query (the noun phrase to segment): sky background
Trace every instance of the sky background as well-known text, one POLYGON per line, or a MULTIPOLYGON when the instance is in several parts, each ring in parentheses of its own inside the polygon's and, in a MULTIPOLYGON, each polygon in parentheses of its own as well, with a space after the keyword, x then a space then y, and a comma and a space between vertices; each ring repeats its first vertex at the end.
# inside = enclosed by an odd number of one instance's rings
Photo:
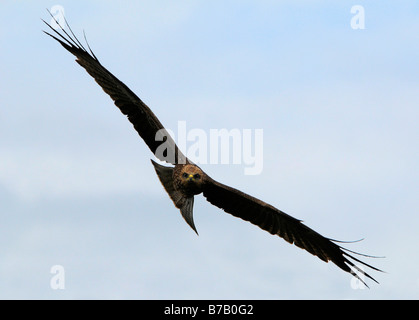
POLYGON ((418 171, 419 63, 419 1, 185 1, 2 1, 0 8, 0 299, 419 299, 418 171), (74 32, 82 39, 83 29, 100 62, 145 101, 165 126, 175 131, 178 121, 186 121, 188 129, 263 129, 263 172, 255 176, 244 175, 245 164, 210 164, 201 166, 211 177, 257 197, 290 214, 327 237, 343 240, 366 239, 346 246, 350 249, 387 258, 366 260, 387 273, 370 272, 381 284, 369 283, 371 290, 356 289, 352 277, 330 263, 325 263, 306 252, 210 205, 202 196, 195 197, 195 221, 199 237, 186 224, 160 184, 150 162, 152 154, 120 111, 68 52, 42 32, 46 27, 41 20, 51 21, 46 9, 61 5, 74 32), (358 4, 365 8, 365 29, 351 29, 351 7, 358 4), (51 289, 52 266, 61 265, 65 272, 65 289, 51 289))

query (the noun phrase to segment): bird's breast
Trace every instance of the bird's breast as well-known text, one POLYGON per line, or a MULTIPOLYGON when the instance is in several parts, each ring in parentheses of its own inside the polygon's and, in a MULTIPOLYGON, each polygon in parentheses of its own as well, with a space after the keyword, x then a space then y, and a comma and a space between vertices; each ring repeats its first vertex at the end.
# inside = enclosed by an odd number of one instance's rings
POLYGON ((188 180, 183 183, 182 184, 182 190, 186 195, 191 196, 196 195, 201 193, 202 191, 201 185, 192 180, 188 180))

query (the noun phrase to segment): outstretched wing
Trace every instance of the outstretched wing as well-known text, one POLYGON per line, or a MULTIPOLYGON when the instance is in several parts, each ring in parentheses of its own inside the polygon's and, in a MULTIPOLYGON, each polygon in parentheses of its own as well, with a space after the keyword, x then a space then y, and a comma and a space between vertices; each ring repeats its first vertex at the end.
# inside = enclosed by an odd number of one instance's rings
POLYGON ((356 266, 349 258, 356 262, 375 270, 382 271, 374 267, 359 260, 347 252, 351 252, 357 254, 338 245, 334 242, 340 242, 325 237, 316 232, 305 225, 299 220, 258 199, 253 197, 238 190, 222 184, 208 177, 203 188, 203 194, 210 203, 224 210, 224 211, 258 226, 271 234, 280 236, 288 242, 306 250, 326 262, 331 261, 343 270, 352 274, 366 285, 362 278, 362 274, 376 282, 376 280, 356 266))
POLYGON ((173 140, 156 116, 144 102, 123 83, 105 68, 101 64, 88 45, 89 53, 83 46, 71 30, 67 22, 71 35, 61 28, 62 33, 57 31, 44 21, 48 26, 57 36, 44 31, 47 34, 59 42, 62 46, 76 57, 76 62, 80 64, 95 80, 112 99, 117 107, 125 114, 133 125, 135 129, 159 160, 168 162, 172 164, 182 163, 186 163, 187 159, 178 148, 173 140))

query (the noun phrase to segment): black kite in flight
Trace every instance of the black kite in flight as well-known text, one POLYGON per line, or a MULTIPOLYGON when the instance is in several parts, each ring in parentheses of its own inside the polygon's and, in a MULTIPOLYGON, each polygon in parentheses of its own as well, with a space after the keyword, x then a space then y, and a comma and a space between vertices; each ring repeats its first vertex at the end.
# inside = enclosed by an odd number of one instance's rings
POLYGON ((352 274, 365 284, 361 274, 379 283, 355 264, 357 262, 374 270, 382 271, 359 260, 348 253, 360 254, 339 246, 336 242, 341 242, 323 236, 306 226, 299 220, 264 202, 245 193, 216 181, 210 177, 182 153, 156 116, 144 102, 123 83, 107 70, 99 61, 87 44, 89 51, 85 49, 67 24, 71 35, 61 28, 61 34, 44 21, 58 37, 44 31, 47 34, 59 42, 62 46, 76 57, 76 62, 86 70, 112 99, 115 104, 133 125, 135 129, 158 159, 174 165, 174 167, 163 166, 151 160, 157 174, 165 189, 189 226, 196 232, 193 217, 193 208, 194 196, 201 193, 212 204, 222 209, 228 213, 251 223, 272 234, 283 238, 288 242, 306 250, 326 262, 331 261, 343 270, 352 274), (161 152, 161 147, 164 142, 165 152, 161 152))

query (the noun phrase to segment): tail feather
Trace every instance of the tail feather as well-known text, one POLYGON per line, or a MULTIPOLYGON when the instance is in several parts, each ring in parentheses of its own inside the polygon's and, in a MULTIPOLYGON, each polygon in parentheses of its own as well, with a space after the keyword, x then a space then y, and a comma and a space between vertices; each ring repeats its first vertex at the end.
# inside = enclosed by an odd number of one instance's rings
POLYGON ((193 208, 194 200, 193 196, 191 197, 186 197, 183 193, 178 190, 176 190, 173 184, 173 173, 174 167, 169 167, 163 166, 151 160, 157 174, 163 186, 178 209, 180 209, 182 216, 188 224, 195 232, 198 236, 198 233, 194 224, 193 215, 193 208))

